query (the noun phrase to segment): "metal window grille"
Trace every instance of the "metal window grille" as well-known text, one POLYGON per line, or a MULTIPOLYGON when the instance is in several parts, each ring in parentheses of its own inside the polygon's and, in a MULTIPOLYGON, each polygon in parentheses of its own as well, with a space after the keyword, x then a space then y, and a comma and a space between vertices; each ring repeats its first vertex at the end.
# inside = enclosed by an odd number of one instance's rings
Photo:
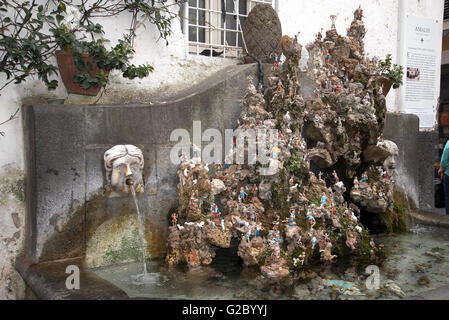
POLYGON ((445 20, 449 19, 449 0, 445 0, 444 5, 444 20, 445 20))
POLYGON ((246 18, 253 7, 260 3, 268 3, 274 7, 276 0, 189 0, 184 9, 185 23, 184 27, 188 49, 188 53, 200 55, 213 56, 220 52, 222 57, 229 57, 227 58, 239 57, 244 51, 243 47, 244 45, 240 27, 238 25, 237 17, 239 18, 241 27, 243 27, 246 18))

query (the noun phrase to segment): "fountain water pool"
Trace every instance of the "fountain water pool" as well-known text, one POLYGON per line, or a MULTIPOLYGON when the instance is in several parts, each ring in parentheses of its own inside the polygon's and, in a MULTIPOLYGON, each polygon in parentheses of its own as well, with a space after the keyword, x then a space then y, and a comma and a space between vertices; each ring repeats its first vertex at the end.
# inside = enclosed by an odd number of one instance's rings
POLYGON ((175 268, 168 268, 163 261, 147 260, 148 270, 151 275, 151 280, 144 283, 132 281, 133 275, 141 273, 141 263, 133 263, 99 268, 92 270, 98 275, 122 289, 131 297, 186 299, 212 299, 216 300, 241 299, 279 299, 324 300, 331 299, 332 290, 326 286, 330 279, 348 281, 360 290, 360 295, 350 295, 349 291, 336 295, 340 299, 360 300, 373 299, 400 299, 400 297, 389 290, 383 289, 388 281, 394 281, 408 297, 413 295, 449 284, 449 233, 447 229, 416 224, 412 224, 408 233, 393 236, 381 235, 375 237, 376 243, 383 243, 389 253, 389 257, 384 266, 380 267, 380 290, 374 291, 365 290, 365 276, 347 264, 337 263, 324 275, 321 270, 322 266, 311 267, 307 272, 316 275, 313 279, 294 284, 290 290, 259 289, 252 284, 258 275, 257 270, 244 268, 236 264, 214 264, 210 266, 196 269, 189 269, 186 265, 175 268))

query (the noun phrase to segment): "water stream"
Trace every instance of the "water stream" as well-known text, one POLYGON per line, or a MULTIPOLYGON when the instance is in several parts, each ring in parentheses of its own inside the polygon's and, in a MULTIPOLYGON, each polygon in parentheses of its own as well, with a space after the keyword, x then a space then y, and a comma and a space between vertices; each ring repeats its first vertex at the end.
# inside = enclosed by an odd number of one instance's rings
POLYGON ((134 185, 131 185, 131 190, 138 217, 138 226, 141 245, 142 258, 141 262, 143 266, 143 273, 139 274, 137 269, 134 271, 138 274, 131 274, 130 277, 134 285, 145 285, 158 284, 163 283, 166 279, 161 274, 157 273, 148 273, 147 268, 146 248, 145 231, 145 222, 146 218, 144 214, 142 214, 139 208, 138 201, 135 190, 134 185))

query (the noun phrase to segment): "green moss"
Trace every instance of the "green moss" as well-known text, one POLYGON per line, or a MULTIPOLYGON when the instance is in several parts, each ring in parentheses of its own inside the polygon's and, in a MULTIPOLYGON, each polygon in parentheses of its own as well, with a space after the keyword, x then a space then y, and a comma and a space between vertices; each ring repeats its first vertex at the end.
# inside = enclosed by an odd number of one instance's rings
POLYGON ((259 264, 261 266, 265 265, 267 260, 268 259, 270 258, 273 252, 273 249, 269 247, 267 247, 260 259, 259 264))
POLYGON ((387 233, 402 233, 406 231, 407 230, 404 209, 402 204, 395 202, 393 206, 393 210, 388 211, 384 213, 380 214, 380 218, 386 223, 387 229, 387 233))
POLYGON ((0 178, 0 204, 5 205, 10 194, 14 195, 17 200, 21 202, 25 202, 25 186, 24 173, 21 171, 17 171, 8 174, 0 178))
POLYGON ((395 202, 393 205, 393 215, 392 219, 394 224, 394 232, 405 232, 407 228, 406 224, 405 213, 403 205, 395 202))
POLYGON ((142 256, 142 244, 140 238, 139 232, 136 227, 132 232, 130 237, 125 237, 121 239, 120 246, 118 250, 109 250, 105 253, 104 257, 104 261, 106 265, 120 264, 120 263, 132 261, 140 261, 142 256))
POLYGON ((280 173, 280 178, 278 183, 273 183, 272 188, 272 198, 276 208, 278 208, 281 212, 282 217, 284 218, 289 216, 289 212, 290 208, 289 204, 287 201, 288 195, 290 190, 289 190, 287 178, 285 168, 280 173))
POLYGON ((302 153, 298 151, 297 151, 292 154, 292 155, 289 161, 286 166, 287 170, 302 181, 305 182, 309 181, 310 177, 310 173, 304 161, 302 161, 303 157, 302 153))
POLYGON ((368 255, 369 257, 372 247, 371 249, 370 242, 370 236, 368 231, 364 228, 363 229, 361 238, 360 249, 362 255, 368 255))

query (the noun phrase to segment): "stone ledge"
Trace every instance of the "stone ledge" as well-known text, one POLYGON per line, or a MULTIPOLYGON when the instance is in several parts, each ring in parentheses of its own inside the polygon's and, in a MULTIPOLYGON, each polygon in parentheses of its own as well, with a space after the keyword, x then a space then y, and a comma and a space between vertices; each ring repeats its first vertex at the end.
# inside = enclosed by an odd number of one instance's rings
POLYGON ((449 228, 449 216, 433 213, 422 211, 418 211, 420 212, 411 212, 407 213, 408 215, 422 223, 426 224, 440 227, 449 228))
POLYGON ((19 259, 16 263, 16 268, 26 283, 38 299, 47 300, 102 300, 106 299, 111 300, 125 300, 129 299, 128 295, 122 290, 105 280, 96 275, 94 272, 87 268, 83 258, 76 258, 72 259, 68 259, 31 265, 26 261, 19 259), (65 281, 69 275, 65 273, 66 267, 70 265, 75 265, 79 267, 80 271, 80 290, 70 290, 66 288, 65 281))

